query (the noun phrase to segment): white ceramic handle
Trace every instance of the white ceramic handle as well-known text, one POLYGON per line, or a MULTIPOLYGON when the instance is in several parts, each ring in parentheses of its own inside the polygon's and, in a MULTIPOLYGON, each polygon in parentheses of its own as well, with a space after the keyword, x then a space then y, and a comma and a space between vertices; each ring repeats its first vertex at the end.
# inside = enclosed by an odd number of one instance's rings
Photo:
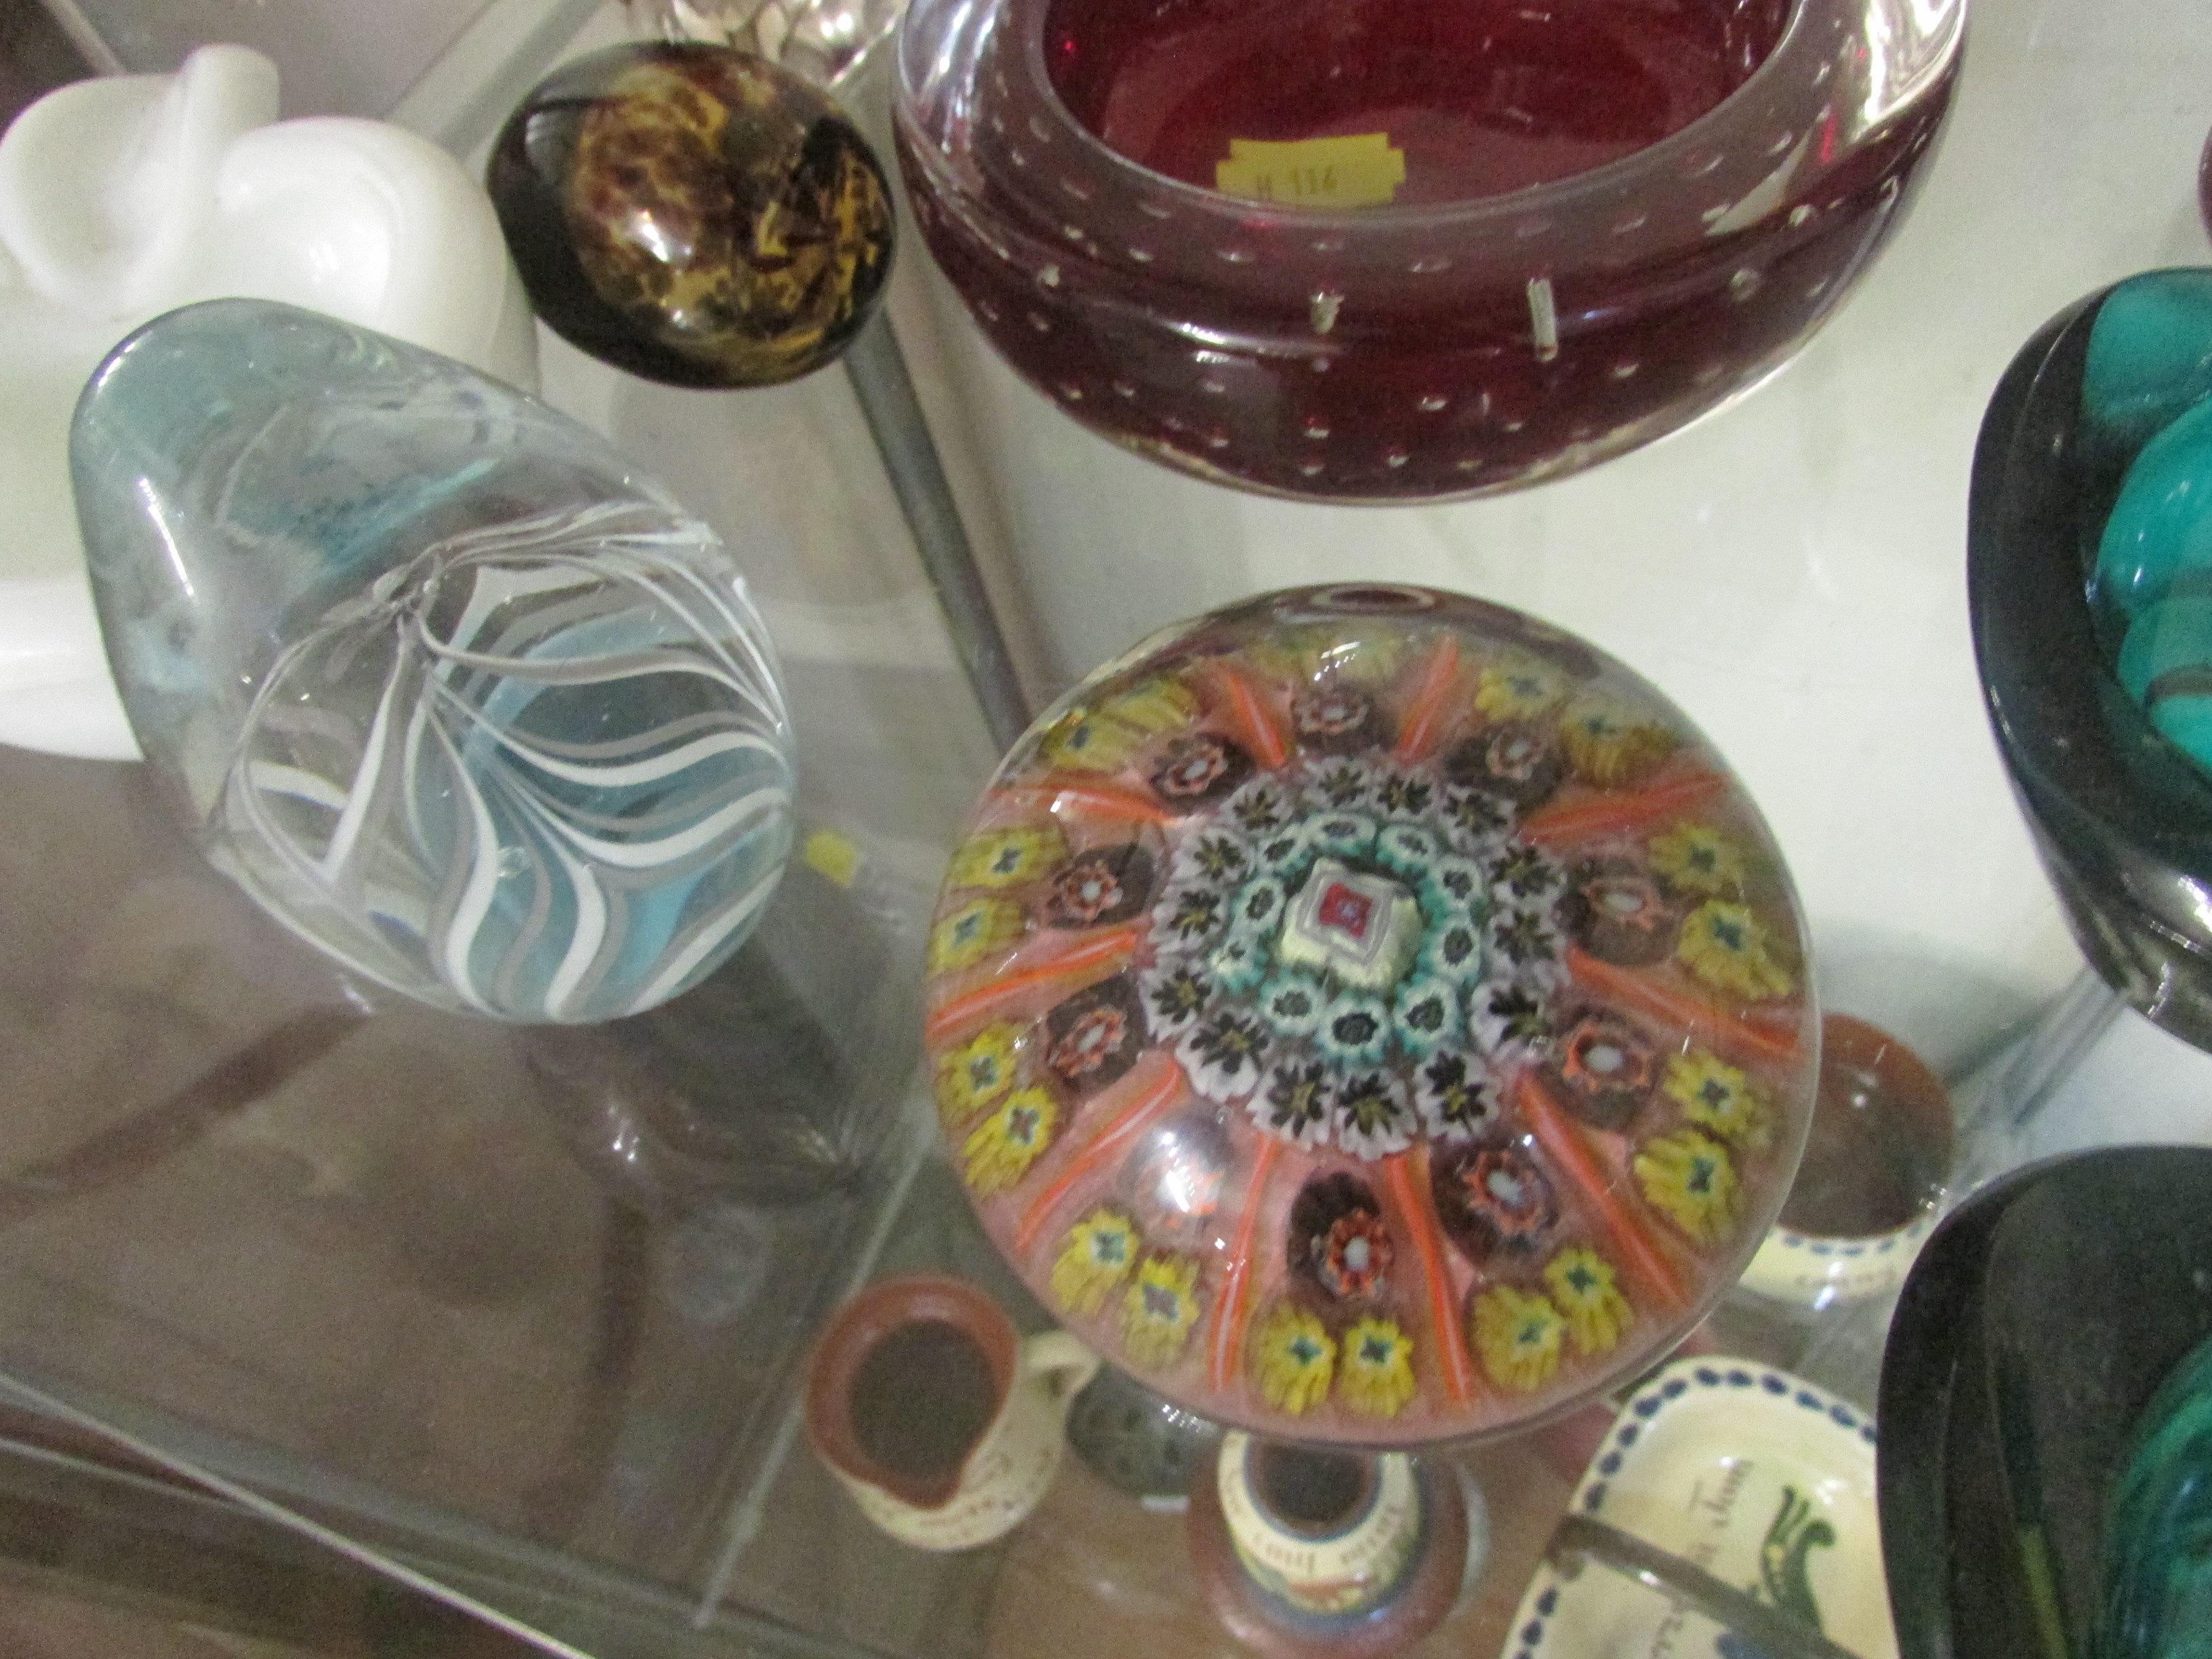
POLYGON ((1100 1357, 1073 1335, 1057 1329, 1026 1338, 1022 1346, 1022 1369, 1024 1376, 1052 1375, 1056 1399, 1064 1405, 1091 1380, 1101 1365, 1100 1357))

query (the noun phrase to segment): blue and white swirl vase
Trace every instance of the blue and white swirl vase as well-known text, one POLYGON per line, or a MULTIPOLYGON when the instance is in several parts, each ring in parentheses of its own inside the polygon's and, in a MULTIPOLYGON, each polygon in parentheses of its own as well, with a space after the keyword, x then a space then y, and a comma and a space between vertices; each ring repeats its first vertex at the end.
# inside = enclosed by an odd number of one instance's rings
POLYGON ((137 738, 182 805, 208 859, 285 925, 357 972, 434 1006, 520 1022, 574 1024, 638 1013, 685 991, 736 951, 769 902, 792 845, 792 738, 772 647, 732 558, 713 530, 582 425, 464 364, 325 316, 270 302, 226 299, 168 313, 125 340, 94 374, 77 407, 70 446, 74 487, 105 643, 137 738))

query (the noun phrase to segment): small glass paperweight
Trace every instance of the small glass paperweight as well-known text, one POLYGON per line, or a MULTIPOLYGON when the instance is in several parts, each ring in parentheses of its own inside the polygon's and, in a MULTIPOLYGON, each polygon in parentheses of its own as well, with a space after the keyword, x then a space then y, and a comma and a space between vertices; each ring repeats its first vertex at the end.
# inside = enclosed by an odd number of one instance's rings
POLYGON ((703 388, 776 385, 821 368, 844 352, 873 314, 890 270, 895 219, 887 182, 866 139, 830 98, 793 72, 737 50, 696 43, 640 42, 609 48, 562 66, 525 98, 501 131, 489 166, 488 187, 532 304, 544 321, 580 349, 626 371, 669 384, 703 388))

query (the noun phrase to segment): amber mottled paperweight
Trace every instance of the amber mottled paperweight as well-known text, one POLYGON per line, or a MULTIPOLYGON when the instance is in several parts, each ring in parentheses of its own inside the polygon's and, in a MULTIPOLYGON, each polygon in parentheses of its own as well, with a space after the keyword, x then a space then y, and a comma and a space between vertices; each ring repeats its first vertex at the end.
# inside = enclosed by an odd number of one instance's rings
POLYGON ((1735 1277, 1782 1202, 1809 1121, 1818 1040, 1801 920, 1774 842, 1731 772, 1678 709, 1603 653, 1513 611, 1428 589, 1361 585, 1274 593, 1171 629, 1097 673, 1041 719, 1004 763, 953 857, 930 940, 927 1036, 944 1127, 965 1186, 992 1237, 1063 1323, 1166 1397, 1210 1417, 1281 1437, 1386 1446, 1495 1431, 1556 1413, 1665 1350, 1735 1277))
POLYGON ((872 315, 889 272, 895 229, 884 173, 860 132, 830 99, 791 71, 746 53, 702 43, 643 42, 607 49, 566 65, 538 86, 508 119, 490 161, 487 185, 534 309, 564 339, 614 366, 658 381, 696 387, 751 386, 787 381, 836 360, 872 315))

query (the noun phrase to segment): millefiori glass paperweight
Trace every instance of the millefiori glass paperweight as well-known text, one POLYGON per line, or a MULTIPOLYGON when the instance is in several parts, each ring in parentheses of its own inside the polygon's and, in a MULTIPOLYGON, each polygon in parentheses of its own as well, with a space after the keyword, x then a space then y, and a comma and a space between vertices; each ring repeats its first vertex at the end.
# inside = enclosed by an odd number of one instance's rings
POLYGON ((564 66, 539 85, 509 118, 490 159, 487 185, 533 307, 564 339, 614 366, 659 381, 696 387, 752 386, 790 380, 836 360, 872 315, 890 270, 895 223, 885 179, 865 138, 826 95, 787 69, 727 47, 697 43, 642 42, 609 48, 564 66))
POLYGON ((1964 0, 1899 7, 1869 0, 1696 0, 1662 7, 1572 0, 1533 8, 1497 0, 1199 0, 1135 8, 1109 0, 915 0, 900 27, 896 112, 901 157, 929 246, 999 351, 1066 412, 1138 451, 1208 477, 1282 495, 1401 501, 1492 491, 1574 471, 1678 428, 1771 370, 1831 312, 1893 226, 1948 107, 1963 33, 1964 0))
POLYGON ((1784 1199, 1809 1121, 1818 1045, 1802 929, 1783 860, 1735 777, 1680 713, 1620 663, 1516 612, 1425 589, 1365 586, 1275 593, 1169 630, 1095 675, 1043 717, 1001 766, 952 860, 929 945, 927 1036, 945 1133, 989 1235, 1061 1321, 1150 1388, 1199 1413, 1280 1437, 1384 1446, 1499 1431, 1559 1412, 1665 1351, 1734 1279, 1784 1199))
POLYGON ((738 572, 715 533, 580 424, 461 363, 319 314, 263 301, 222 300, 168 313, 125 340, 88 385, 71 431, 72 475, 102 629, 135 735, 177 796, 207 857, 282 921, 353 969, 429 1003, 528 1022, 595 1021, 651 1007, 699 981, 744 939, 775 890, 791 843, 790 735, 771 650, 738 572))

